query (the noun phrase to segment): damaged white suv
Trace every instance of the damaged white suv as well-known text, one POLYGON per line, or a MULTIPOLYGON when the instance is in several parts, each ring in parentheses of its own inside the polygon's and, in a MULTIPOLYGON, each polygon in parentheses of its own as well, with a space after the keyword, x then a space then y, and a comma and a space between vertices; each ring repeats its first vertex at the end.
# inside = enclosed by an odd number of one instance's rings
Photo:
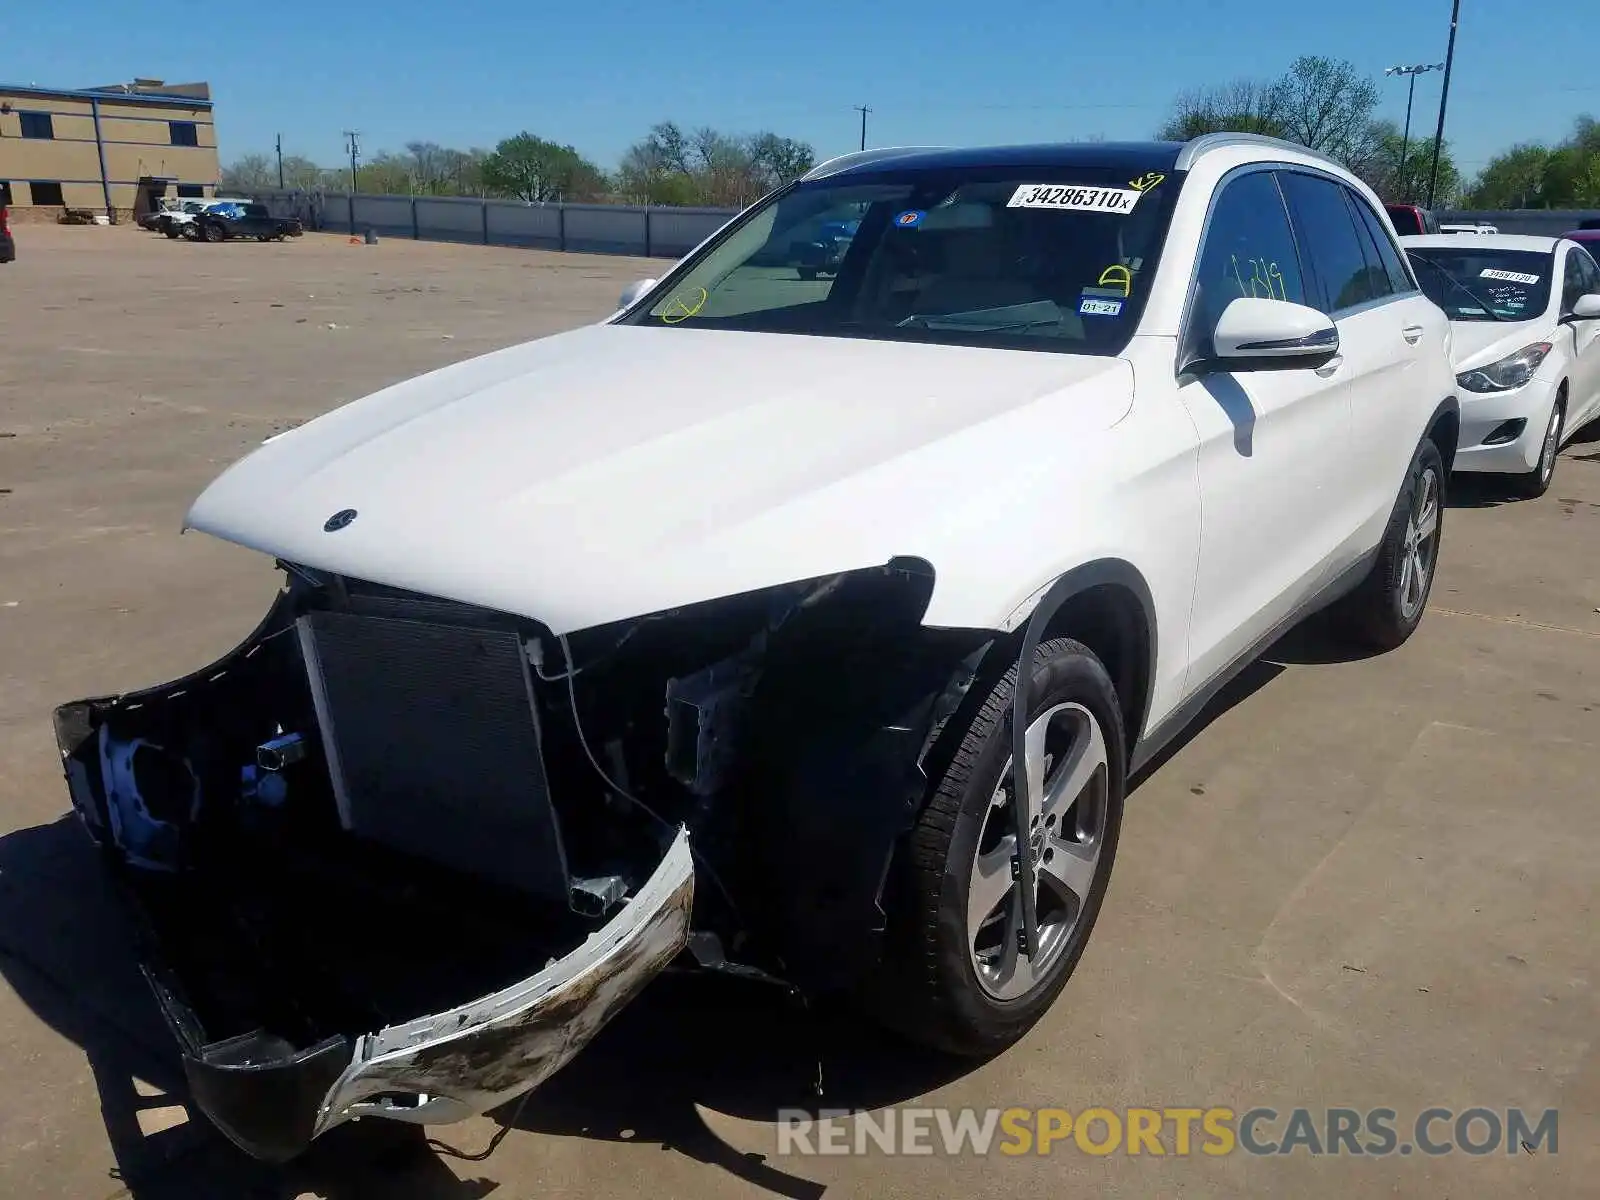
POLYGON ((352 1116, 443 1122, 502 1103, 559 1068, 671 959, 764 973, 809 992, 849 990, 914 1039, 965 1053, 990 1054, 1021 1037, 1068 980, 1096 920, 1117 847, 1126 782, 1236 671, 1302 615, 1337 599, 1343 627, 1370 645, 1396 647, 1419 623, 1434 574, 1457 414, 1445 316, 1420 294, 1373 193, 1331 162, 1288 144, 1222 134, 1192 142, 869 152, 826 163, 743 214, 603 323, 435 370, 277 436, 228 470, 194 503, 186 525, 276 557, 287 584, 257 630, 225 658, 174 684, 60 707, 55 722, 73 802, 142 918, 144 961, 203 1110, 251 1154, 282 1160, 352 1116), (855 224, 835 277, 798 279, 786 248, 819 220, 855 224))

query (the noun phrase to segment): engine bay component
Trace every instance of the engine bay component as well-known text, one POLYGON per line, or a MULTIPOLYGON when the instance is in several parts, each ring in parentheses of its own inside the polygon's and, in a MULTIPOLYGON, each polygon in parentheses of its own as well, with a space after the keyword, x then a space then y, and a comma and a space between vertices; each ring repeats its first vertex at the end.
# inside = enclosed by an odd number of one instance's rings
POLYGON ((530 893, 567 902, 570 891, 566 857, 547 785, 528 663, 516 632, 336 611, 314 611, 296 622, 338 810, 345 829, 399 850, 530 893))

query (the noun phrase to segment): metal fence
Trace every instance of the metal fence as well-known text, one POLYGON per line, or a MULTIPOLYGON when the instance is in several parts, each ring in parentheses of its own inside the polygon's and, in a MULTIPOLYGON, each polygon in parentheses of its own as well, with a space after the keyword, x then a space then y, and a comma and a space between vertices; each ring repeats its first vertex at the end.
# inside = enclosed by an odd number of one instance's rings
POLYGON ((1483 223, 1495 226, 1500 233, 1550 236, 1556 236, 1576 229, 1583 220, 1600 219, 1600 209, 1586 210, 1533 210, 1523 209, 1494 211, 1476 210, 1439 210, 1436 215, 1441 224, 1472 223, 1483 223))
MULTIPOLYGON (((285 190, 256 193, 275 216, 296 217, 309 229, 363 235, 369 230, 379 236, 672 258, 679 258, 737 214, 737 209, 584 204, 531 204, 517 201, 451 197, 354 194, 285 190)), ((1584 219, 1600 219, 1600 210, 1525 210, 1495 211, 1439 210, 1440 223, 1489 223, 1504 233, 1555 235, 1575 228, 1584 219)))
POLYGON ((740 210, 730 209, 558 203, 543 204, 461 197, 352 194, 272 190, 255 195, 276 216, 299 218, 307 229, 363 235, 370 229, 376 236, 602 253, 679 258, 725 224, 740 210))

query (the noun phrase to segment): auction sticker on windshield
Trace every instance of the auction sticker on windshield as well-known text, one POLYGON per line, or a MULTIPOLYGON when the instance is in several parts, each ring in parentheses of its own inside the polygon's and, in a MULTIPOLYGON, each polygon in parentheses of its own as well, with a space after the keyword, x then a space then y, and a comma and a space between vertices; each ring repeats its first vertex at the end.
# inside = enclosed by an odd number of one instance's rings
POLYGON ((1488 279, 1517 283, 1531 286, 1536 284, 1540 281, 1540 276, 1490 268, 1486 268, 1480 272, 1480 277, 1488 279))
POLYGON ((1100 211, 1126 214, 1132 212, 1142 192, 1131 188, 1116 188, 1023 184, 1018 187, 1006 206, 1012 208, 1032 208, 1083 211, 1100 211))

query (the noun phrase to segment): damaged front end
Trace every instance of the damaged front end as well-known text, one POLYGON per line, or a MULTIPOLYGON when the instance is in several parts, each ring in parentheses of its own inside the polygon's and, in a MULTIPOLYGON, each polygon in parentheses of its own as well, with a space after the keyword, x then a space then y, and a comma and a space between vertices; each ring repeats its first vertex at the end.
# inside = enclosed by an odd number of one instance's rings
POLYGON ((933 580, 924 563, 896 563, 558 636, 531 620, 285 564, 288 584, 258 628, 228 656, 190 677, 137 693, 75 702, 57 709, 55 725, 74 807, 133 902, 146 975, 181 1049, 194 1100, 227 1136, 259 1159, 287 1161, 327 1129, 360 1116, 439 1124, 487 1110, 539 1083, 571 1059, 648 982, 689 946, 702 964, 792 980, 807 988, 847 986, 874 962, 888 858, 923 797, 923 756, 971 678, 989 635, 920 626, 933 580))

